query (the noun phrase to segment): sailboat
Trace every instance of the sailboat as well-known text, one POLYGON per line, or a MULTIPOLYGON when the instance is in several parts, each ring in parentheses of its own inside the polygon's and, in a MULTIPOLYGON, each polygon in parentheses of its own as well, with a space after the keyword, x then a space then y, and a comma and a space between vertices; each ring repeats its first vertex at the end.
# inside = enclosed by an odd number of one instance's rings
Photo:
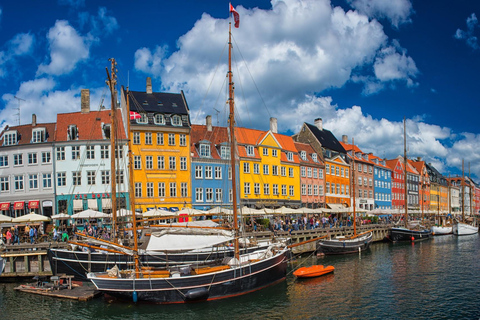
POLYGON ((406 121, 404 117, 404 195, 405 201, 404 206, 405 210, 404 217, 404 227, 393 227, 388 231, 387 239, 393 242, 409 241, 413 241, 426 240, 431 238, 432 234, 431 230, 427 229, 421 229, 419 225, 417 230, 409 227, 408 222, 408 208, 407 181, 407 169, 408 161, 407 163, 406 132, 406 121))
POLYGON ((443 219, 443 226, 440 221, 441 219, 439 210, 440 206, 440 202, 438 199, 437 204, 437 215, 439 223, 438 225, 435 225, 430 228, 433 236, 434 235, 435 236, 452 234, 452 229, 453 229, 452 225, 447 225, 446 220, 447 219, 443 219))
MULTIPOLYGON (((467 223, 466 224, 465 215, 465 184, 464 163, 462 159, 462 221, 455 221, 452 228, 453 234, 458 236, 465 235, 470 235, 478 233, 478 227, 476 227, 467 223)), ((472 196, 472 195, 471 191, 470 194, 470 200, 472 196)))
MULTIPOLYGON (((232 170, 233 210, 234 215, 233 230, 234 256, 226 258, 219 264, 206 267, 185 266, 181 267, 176 266, 158 270, 150 268, 142 268, 139 262, 137 237, 134 237, 133 255, 135 259, 135 269, 120 271, 113 269, 107 272, 93 273, 88 273, 87 278, 91 280, 98 290, 118 298, 136 301, 145 301, 157 303, 181 303, 195 301, 216 300, 246 294, 283 281, 286 277, 288 247, 284 243, 272 244, 266 249, 240 255, 239 244, 239 229, 236 193, 236 177, 235 170, 232 170)), ((229 59, 228 66, 229 96, 228 100, 230 109, 229 120, 231 166, 235 168, 236 157, 234 121, 234 94, 233 77, 231 65, 232 43, 231 22, 229 28, 229 59)), ((238 25, 238 14, 230 5, 230 10, 235 16, 236 28, 238 25)))
POLYGON ((317 253, 324 254, 345 254, 361 252, 368 249, 373 239, 373 234, 371 230, 357 235, 356 224, 356 213, 355 190, 355 152, 354 141, 352 137, 352 164, 351 173, 352 171, 353 189, 352 193, 353 201, 353 210, 354 232, 353 236, 343 236, 327 239, 327 238, 318 240, 317 245, 317 253))

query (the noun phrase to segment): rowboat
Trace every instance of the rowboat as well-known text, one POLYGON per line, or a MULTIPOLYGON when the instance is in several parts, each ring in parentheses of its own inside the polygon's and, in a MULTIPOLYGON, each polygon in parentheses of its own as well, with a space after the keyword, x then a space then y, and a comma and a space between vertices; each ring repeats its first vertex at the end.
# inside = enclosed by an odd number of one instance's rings
POLYGON ((304 267, 300 268, 294 272, 293 273, 296 277, 301 278, 309 278, 321 276, 330 273, 334 271, 334 267, 333 266, 329 266, 325 267, 322 265, 313 265, 315 266, 308 267, 304 267))

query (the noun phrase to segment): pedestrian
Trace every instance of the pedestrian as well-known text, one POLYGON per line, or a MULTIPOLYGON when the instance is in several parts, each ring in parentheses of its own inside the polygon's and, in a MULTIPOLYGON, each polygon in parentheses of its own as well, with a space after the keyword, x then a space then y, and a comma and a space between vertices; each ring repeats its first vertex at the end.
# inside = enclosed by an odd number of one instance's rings
POLYGON ((58 240, 58 233, 57 228, 58 227, 54 226, 53 235, 53 240, 56 241, 58 240))
POLYGON ((35 231, 34 227, 30 227, 32 228, 29 228, 29 232, 30 242, 32 244, 34 243, 35 231))
POLYGON ((11 229, 7 229, 6 236, 7 241, 7 245, 10 245, 11 244, 12 234, 10 230, 11 229))

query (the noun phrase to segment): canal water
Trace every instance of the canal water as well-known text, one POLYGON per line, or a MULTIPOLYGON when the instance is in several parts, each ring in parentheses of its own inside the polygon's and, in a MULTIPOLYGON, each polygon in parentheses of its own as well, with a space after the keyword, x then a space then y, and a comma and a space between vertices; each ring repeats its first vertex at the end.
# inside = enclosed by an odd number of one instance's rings
POLYGON ((0 314, 6 319, 288 319, 480 319, 480 239, 478 235, 459 237, 449 235, 435 238, 426 242, 398 244, 384 243, 374 243, 369 251, 360 255, 316 257, 305 255, 292 262, 285 282, 245 296, 218 301, 176 305, 137 304, 126 302, 120 302, 103 297, 86 302, 73 301, 32 295, 13 291, 14 283, 0 283, 0 314), (336 273, 322 277, 299 281, 291 273, 296 267, 314 264, 334 265, 336 273))

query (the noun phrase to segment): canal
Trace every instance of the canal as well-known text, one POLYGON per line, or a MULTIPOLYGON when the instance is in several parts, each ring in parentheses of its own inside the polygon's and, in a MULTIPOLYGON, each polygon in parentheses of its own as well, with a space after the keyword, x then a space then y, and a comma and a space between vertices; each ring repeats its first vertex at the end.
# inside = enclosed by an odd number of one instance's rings
POLYGON ((289 274, 285 282, 245 296, 219 301, 180 305, 158 305, 125 303, 102 297, 86 302, 71 301, 32 295, 13 291, 14 283, 0 283, 0 309, 5 318, 10 319, 219 319, 364 319, 478 319, 480 315, 480 276, 480 239, 478 235, 459 237, 449 235, 435 238, 426 242, 398 244, 384 243, 374 243, 369 251, 361 255, 316 257, 306 254, 292 261, 289 272, 300 266, 316 264, 333 265, 336 273, 322 277, 300 281, 289 274))

